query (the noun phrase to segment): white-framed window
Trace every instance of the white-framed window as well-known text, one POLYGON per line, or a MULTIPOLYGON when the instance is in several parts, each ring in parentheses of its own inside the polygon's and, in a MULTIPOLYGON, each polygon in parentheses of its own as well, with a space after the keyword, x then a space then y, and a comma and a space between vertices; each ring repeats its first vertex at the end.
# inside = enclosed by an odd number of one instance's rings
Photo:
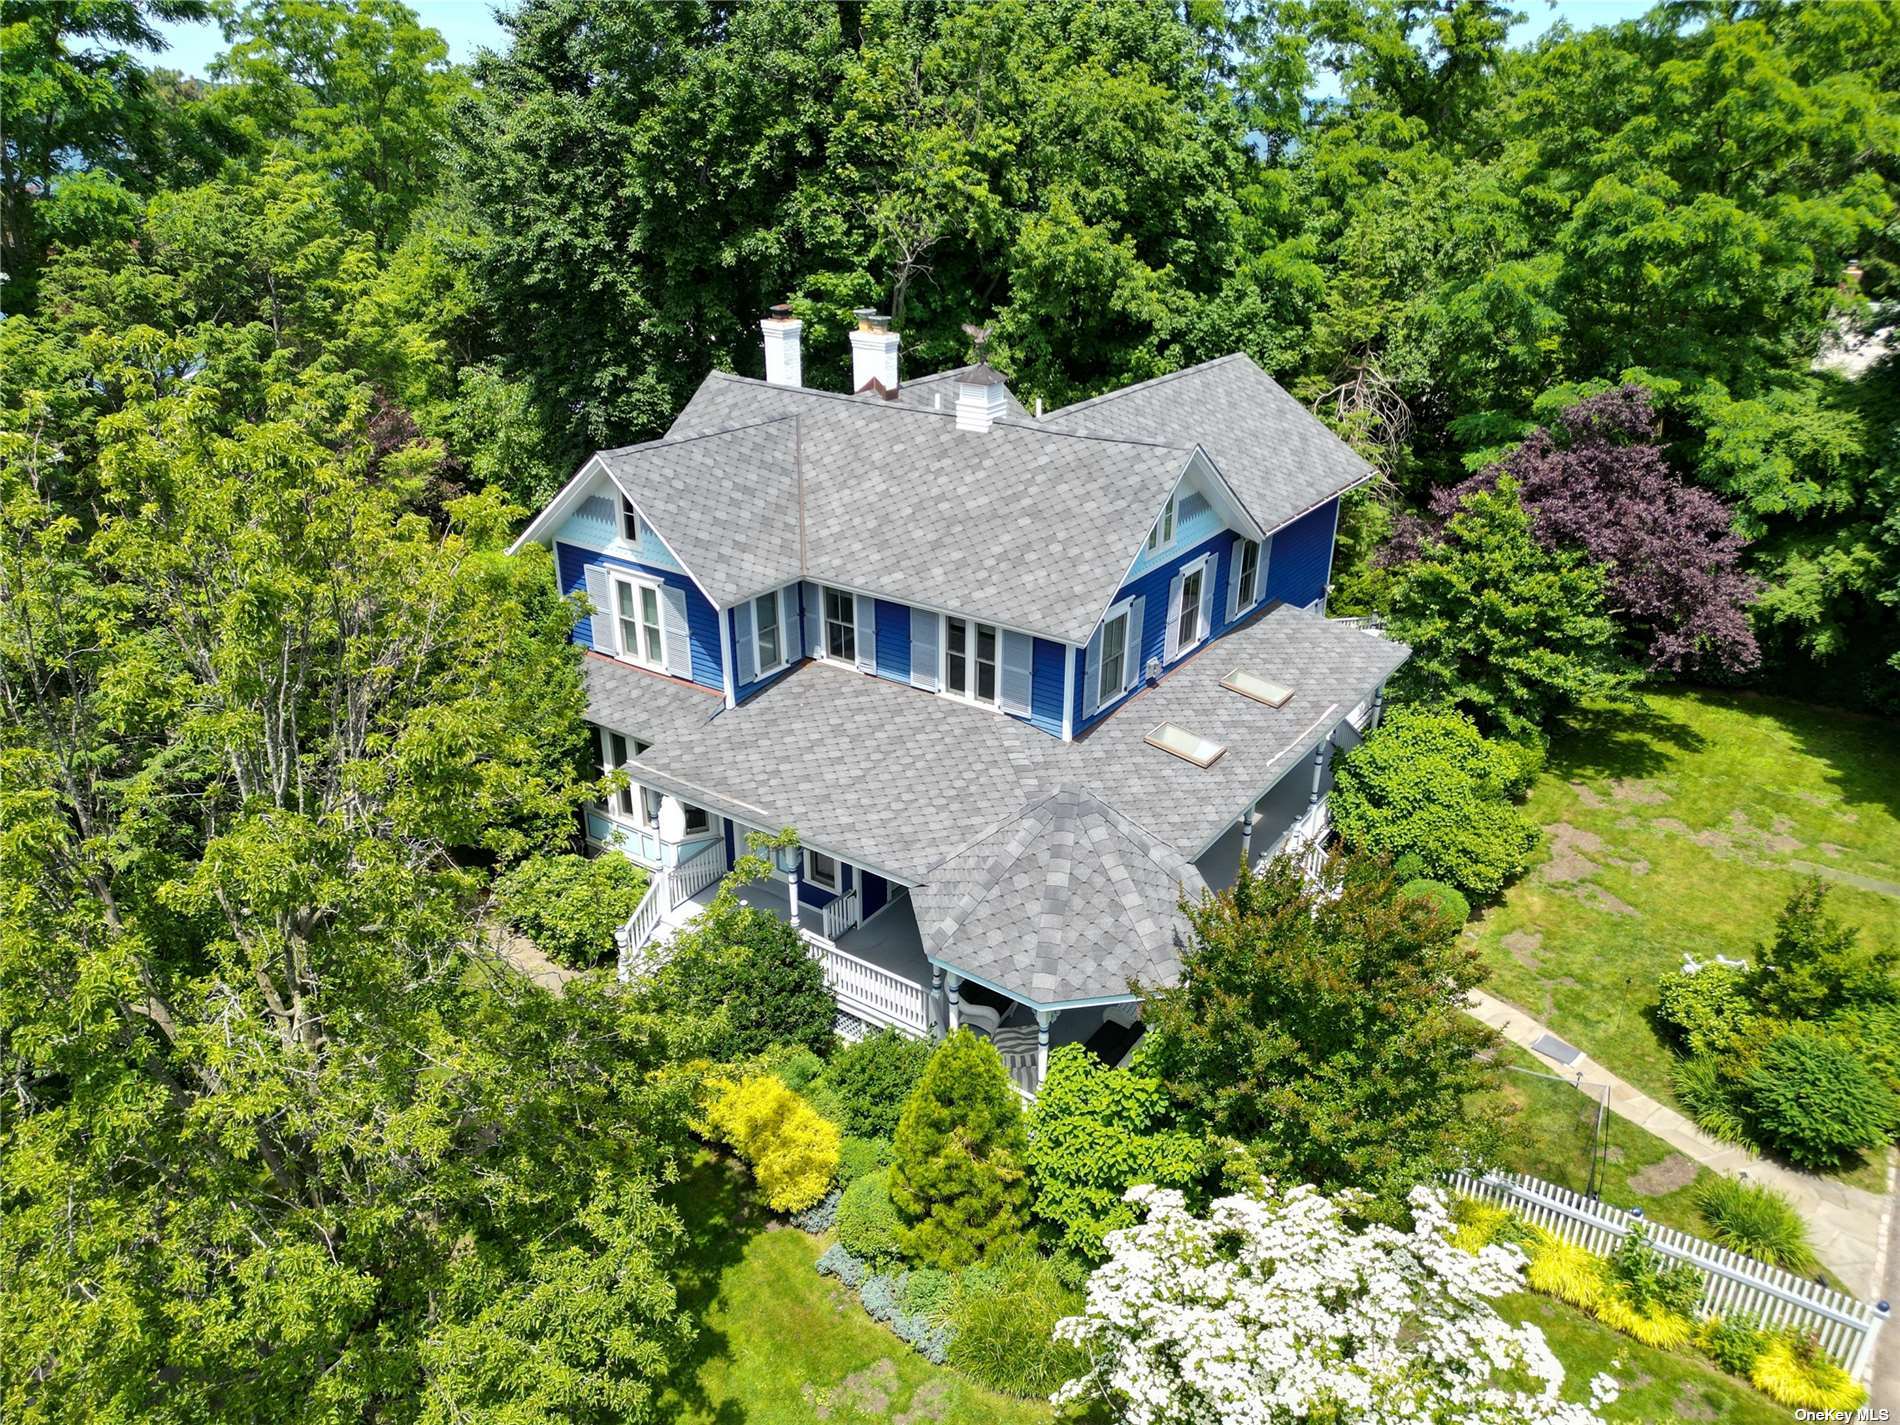
POLYGON ((1132 608, 1124 606, 1110 614, 1103 624, 1100 663, 1094 674, 1097 679, 1097 701, 1106 706, 1124 690, 1132 608))
POLYGON ((1171 545, 1175 537, 1178 503, 1175 494, 1170 494, 1162 512, 1151 529, 1147 542, 1148 550, 1153 551, 1171 545))
POLYGON ((761 677, 778 669, 785 662, 784 651, 785 644, 780 622, 780 606, 778 594, 773 592, 756 597, 753 602, 753 633, 755 648, 757 674, 761 677))
POLYGON ((855 663, 857 655, 856 601, 852 593, 827 586, 823 592, 824 618, 824 651, 828 657, 847 663, 855 663))
POLYGON ((998 700, 1000 635, 997 626, 947 615, 945 625, 943 687, 948 695, 986 706, 996 707, 998 700))
POLYGON ((1238 567, 1235 572, 1236 586, 1235 608, 1239 610, 1249 608, 1257 601, 1259 594, 1261 545, 1258 541, 1242 540, 1239 547, 1240 554, 1238 567))
MULTIPOLYGON (((630 739, 619 733, 601 729, 601 771, 604 776, 621 769, 650 748, 650 744, 636 738, 630 739)), ((642 794, 647 791, 631 781, 614 793, 609 809, 612 814, 648 826, 652 825, 657 815, 657 793, 653 793, 655 810, 642 816, 644 808, 642 794)))
POLYGON ((1202 625, 1202 596, 1207 573, 1206 561, 1202 560, 1184 571, 1182 575, 1180 607, 1177 630, 1177 656, 1184 653, 1199 642, 1207 631, 1202 625))
POLYGON ((666 665, 659 587, 653 583, 615 575, 612 579, 616 628, 621 656, 630 661, 663 671, 666 665))
POLYGON ((804 847, 804 878, 813 885, 834 893, 840 890, 840 869, 837 859, 804 847))
POLYGON ((632 502, 623 494, 619 498, 620 520, 620 531, 623 538, 630 543, 639 543, 641 533, 639 516, 632 502))
POLYGON ((681 803, 684 816, 684 834, 689 836, 706 834, 710 829, 710 817, 706 809, 691 804, 681 803))

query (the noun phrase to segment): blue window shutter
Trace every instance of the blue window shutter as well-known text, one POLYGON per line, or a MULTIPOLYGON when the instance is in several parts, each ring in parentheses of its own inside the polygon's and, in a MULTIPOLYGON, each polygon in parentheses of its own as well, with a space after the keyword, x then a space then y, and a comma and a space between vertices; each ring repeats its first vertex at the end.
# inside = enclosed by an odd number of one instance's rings
POLYGON ((799 612, 798 586, 794 584, 783 587, 779 592, 781 638, 784 644, 786 661, 790 663, 797 662, 805 656, 799 612))
POLYGON ((758 674, 753 622, 753 607, 748 601, 735 607, 733 611, 735 654, 738 683, 742 686, 756 681, 758 674))
POLYGON ((856 594, 854 611, 855 621, 855 663, 860 670, 869 673, 876 673, 875 600, 868 596, 856 594))
POLYGON ((662 622, 666 651, 667 672, 674 676, 687 679, 692 678, 692 652, 687 613, 686 590, 672 585, 663 585, 660 590, 662 622))
POLYGON ((1182 601, 1183 576, 1178 571, 1170 583, 1166 622, 1164 628, 1163 663, 1172 663, 1178 655, 1178 642, 1182 601))
MULTIPOLYGON (((1103 627, 1098 625, 1089 642, 1083 666, 1083 692, 1082 713, 1085 718, 1094 715, 1099 708, 1100 671, 1103 641, 1103 627)), ((1139 642, 1139 634, 1130 623, 1129 636, 1131 642, 1139 642)))
POLYGON ((910 612, 911 650, 909 679, 912 686, 935 692, 939 686, 938 670, 939 666, 938 636, 940 625, 939 615, 913 606, 910 612))
POLYGON ((1229 555, 1228 590, 1226 616, 1226 621, 1232 623, 1240 611, 1240 575, 1242 568, 1242 557, 1245 540, 1237 536, 1231 543, 1229 555))
POLYGON ((1144 660, 1144 642, 1145 596, 1138 596, 1133 601, 1130 613, 1130 633, 1127 643, 1125 674, 1123 681, 1124 690, 1135 686, 1140 678, 1144 660))
POLYGON ((1033 641, 1030 636, 1005 629, 1002 633, 1002 673, 999 705, 1003 712, 1026 717, 1030 714, 1033 679, 1033 641))
POLYGON ((595 614, 589 618, 588 645, 596 651, 611 654, 618 652, 618 645, 611 632, 611 593, 610 580, 604 567, 598 564, 587 565, 584 576, 587 599, 594 606, 595 614))

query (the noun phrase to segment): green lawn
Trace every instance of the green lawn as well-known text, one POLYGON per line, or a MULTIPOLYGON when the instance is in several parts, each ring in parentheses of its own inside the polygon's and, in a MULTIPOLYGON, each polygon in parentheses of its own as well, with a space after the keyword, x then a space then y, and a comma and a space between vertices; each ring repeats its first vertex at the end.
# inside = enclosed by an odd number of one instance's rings
POLYGON ((1533 1293, 1518 1293, 1498 1302, 1499 1313, 1512 1321, 1538 1324, 1566 1372, 1562 1396, 1569 1401, 1588 1402, 1590 1379, 1605 1371, 1622 1383, 1621 1397, 1601 1412, 1608 1422, 1719 1422, 1726 1425, 1787 1425, 1792 1411, 1773 1402, 1747 1384, 1694 1357, 1661 1352, 1612 1331, 1576 1309, 1554 1299, 1533 1293))
POLYGON ((701 1332, 664 1412, 685 1425, 797 1425, 900 1421, 907 1425, 1047 1422, 1053 1413, 1044 1403, 1017 1401, 983 1389, 953 1370, 933 1366, 864 1314, 854 1295, 813 1269, 822 1245, 803 1232, 774 1224, 755 1206, 739 1171, 706 1157, 671 1194, 687 1223, 691 1244, 684 1296, 701 1332))
MULTIPOLYGON (((1656 692, 1630 708, 1580 713, 1554 740, 1549 765, 1531 790, 1528 807, 1547 834, 1539 862, 1473 928, 1493 973, 1490 990, 1530 1011, 1613 1071, 1664 1102, 1674 1102, 1668 1072, 1671 1054, 1652 1024, 1658 978, 1679 968, 1683 955, 1753 957, 1798 878, 1817 868, 1835 885, 1834 912, 1876 936, 1900 939, 1900 742, 1889 723, 1776 699, 1717 693, 1656 692)), ((1868 1162, 1849 1177, 1878 1191, 1885 1173, 1868 1162)))

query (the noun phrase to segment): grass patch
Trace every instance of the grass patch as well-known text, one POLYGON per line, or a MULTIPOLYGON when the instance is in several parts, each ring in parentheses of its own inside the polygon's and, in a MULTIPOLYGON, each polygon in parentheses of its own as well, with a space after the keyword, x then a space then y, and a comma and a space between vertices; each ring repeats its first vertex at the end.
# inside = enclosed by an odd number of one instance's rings
POLYGON ((1564 1400, 1588 1402, 1590 1379, 1605 1371, 1623 1384, 1621 1396, 1601 1412, 1609 1422, 1702 1421, 1744 1425, 1788 1425, 1789 1411, 1740 1381, 1695 1358, 1654 1349, 1615 1332, 1571 1306, 1535 1293, 1517 1293, 1499 1300, 1497 1309, 1508 1321, 1539 1325, 1566 1372, 1562 1393, 1564 1400))
MULTIPOLYGON (((1684 954, 1753 958, 1798 879, 1818 867, 1835 886, 1833 912, 1871 937, 1900 938, 1900 749, 1889 723, 1751 694, 1650 692, 1632 709, 1584 710, 1559 732, 1527 805, 1547 835, 1539 861, 1473 928, 1491 972, 1490 991, 1528 1010, 1619 1075, 1661 1102, 1678 1106, 1669 1075, 1673 1055, 1653 1023, 1658 978, 1679 968, 1684 954)), ((1884 1190, 1884 1165, 1869 1158, 1840 1175, 1872 1191, 1884 1190)))
POLYGON ((933 1366, 865 1315, 854 1295, 813 1269, 823 1243, 802 1232, 774 1224, 760 1208, 741 1174, 709 1155, 701 1158, 669 1196, 686 1221, 690 1240, 682 1287, 684 1302, 699 1324, 700 1336, 663 1404, 662 1415, 683 1425, 806 1425, 815 1420, 844 1425, 906 1417, 917 1425, 1025 1425, 1052 1419, 1047 1405, 1010 1399, 980 1387, 954 1370, 933 1366))

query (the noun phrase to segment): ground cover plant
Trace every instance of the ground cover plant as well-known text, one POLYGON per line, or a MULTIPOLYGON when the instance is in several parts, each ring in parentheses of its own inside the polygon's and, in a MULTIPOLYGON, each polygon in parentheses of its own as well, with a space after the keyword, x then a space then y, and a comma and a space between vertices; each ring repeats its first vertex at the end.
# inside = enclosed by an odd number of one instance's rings
MULTIPOLYGON (((1753 962, 1798 882, 1818 869, 1830 887, 1831 912, 1870 939, 1894 942, 1900 931, 1900 752, 1881 724, 1786 701, 1734 694, 1650 691, 1630 710, 1588 709, 1560 728, 1526 802, 1548 841, 1536 864, 1474 927, 1476 943, 1493 974, 1492 992, 1521 1006, 1659 1101, 1683 1105, 1671 1072, 1677 1056, 1667 1029, 1656 1019, 1659 987, 1680 970, 1685 954, 1707 963, 1717 955, 1753 962)), ((1848 1180, 1879 1191, 1885 1175, 1871 1159, 1846 1170, 1848 1180)))

